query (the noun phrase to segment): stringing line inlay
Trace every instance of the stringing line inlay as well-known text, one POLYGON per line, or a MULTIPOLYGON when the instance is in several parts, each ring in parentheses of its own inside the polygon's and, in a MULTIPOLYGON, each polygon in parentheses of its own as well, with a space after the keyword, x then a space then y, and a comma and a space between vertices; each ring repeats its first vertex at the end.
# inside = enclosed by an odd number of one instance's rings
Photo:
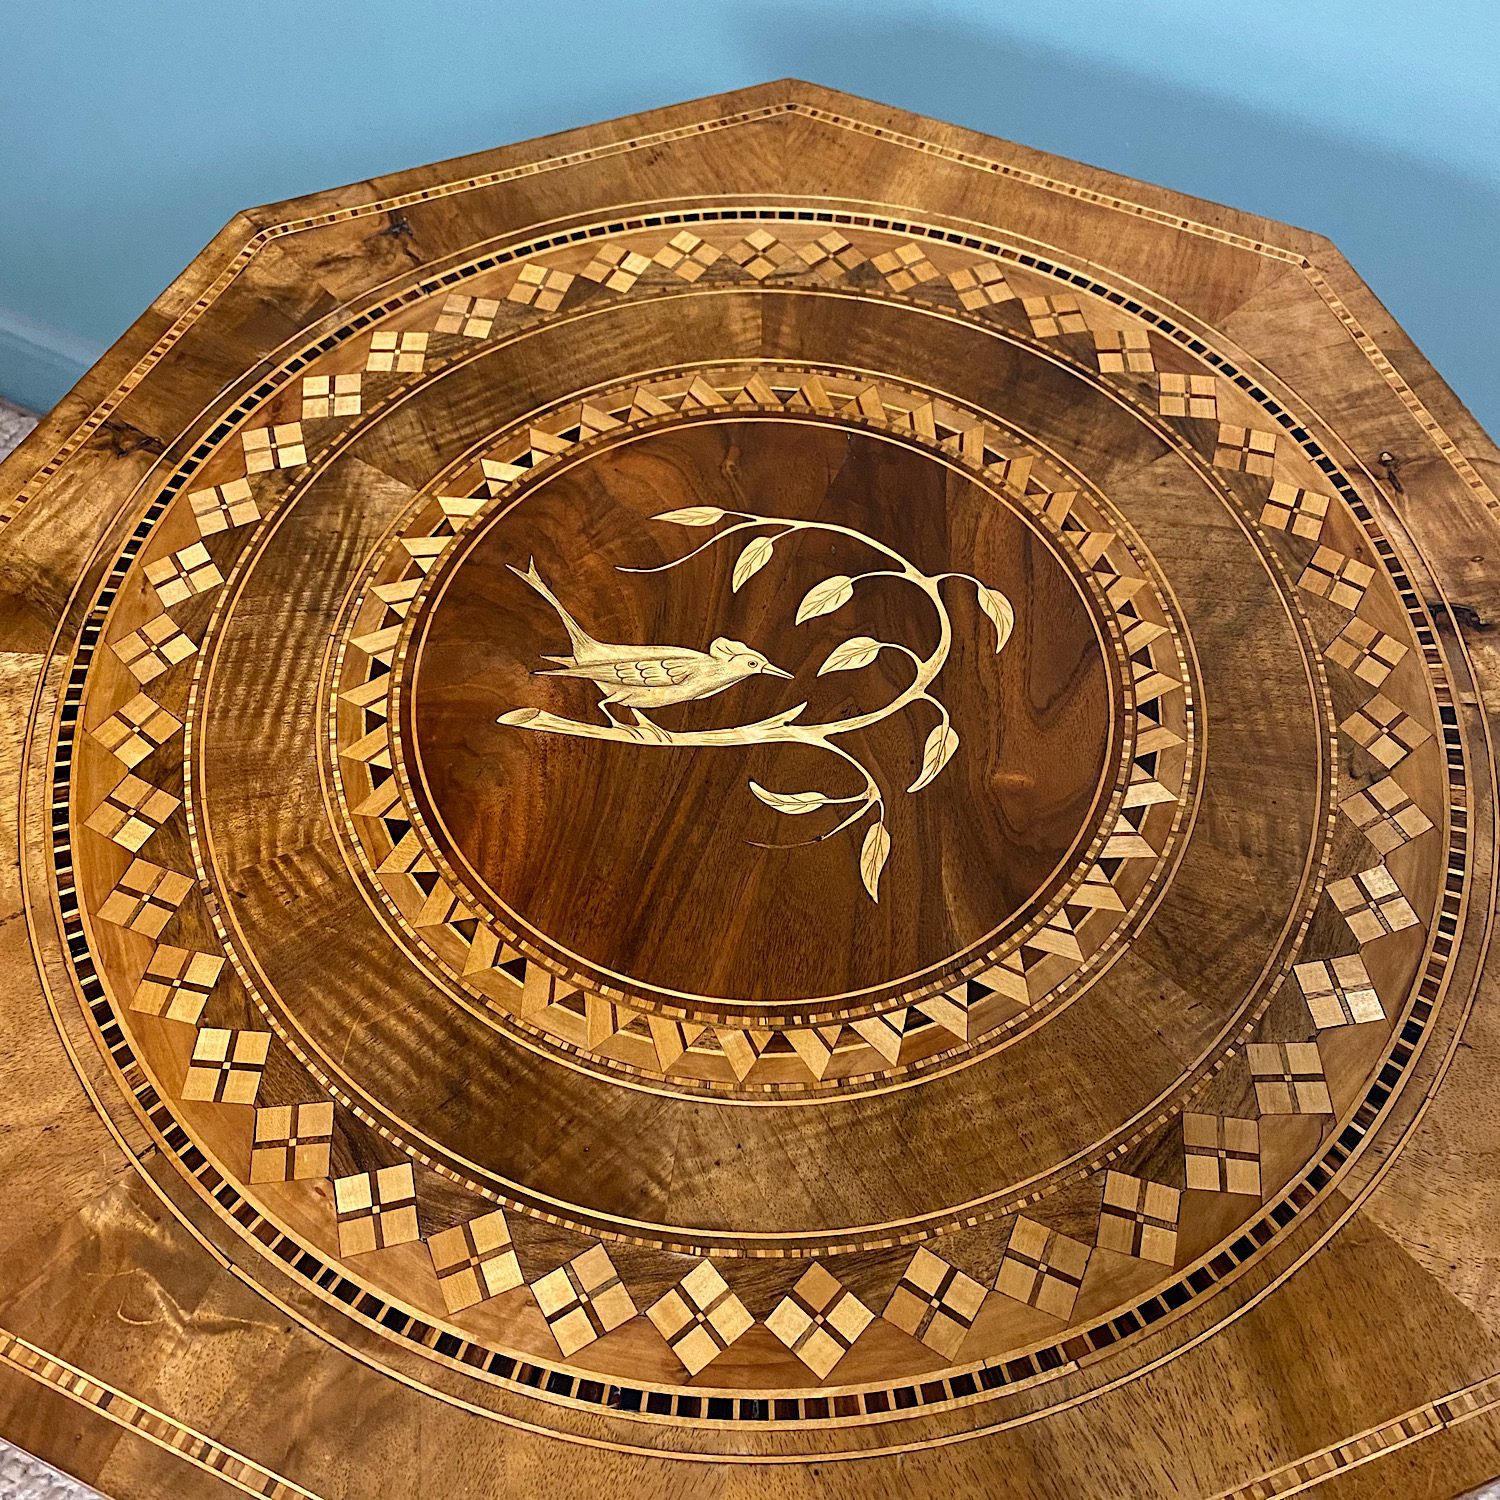
MULTIPOLYGON (((1466 901, 1466 766, 1442 656, 1421 602, 1366 505, 1309 433, 1238 370, 1132 299, 996 245, 824 211, 782 217, 766 211, 661 215, 531 255, 465 269, 462 290, 420 291, 294 360, 297 379, 267 380, 149 502, 78 639, 56 734, 57 900, 83 1000, 129 1090, 165 1147, 270 1255, 392 1338, 546 1401, 703 1426, 865 1422, 968 1407, 1008 1388, 1072 1370, 1215 1291, 1310 1209, 1358 1150, 1421 1048, 1466 901), (1139 439, 1216 501, 1259 557, 1269 609, 1295 650, 1317 759, 1334 734, 1355 778, 1307 788, 1307 850, 1287 846, 1287 932, 1189 1087, 1099 1161, 1016 1208, 854 1242, 834 1218, 782 1232, 730 1223, 620 1232, 633 1215, 585 1203, 561 1213, 479 1186, 390 1127, 319 1070, 272 999, 222 880, 213 777, 190 779, 181 758, 223 753, 205 713, 235 679, 234 615, 213 596, 255 586, 257 526, 314 506, 339 454, 412 399, 460 377, 475 346, 621 310, 639 286, 641 313, 730 292, 870 306, 872 319, 929 316, 1004 329, 1008 347, 1067 381, 1082 367, 1121 411, 1155 407, 1139 439), (780 1280, 733 1283, 734 1258, 779 1262, 780 1280), (98 876, 80 887, 71 850, 83 840, 98 876), (1446 801, 1424 791, 1436 767, 1446 801)), ((1194 737, 1199 694, 1215 726, 1222 710, 1193 677, 1190 628, 1171 567, 1193 562, 1171 536, 1141 536, 1143 515, 1111 519, 1127 482, 1099 487, 1009 410, 923 391, 925 373, 762 360, 724 347, 711 362, 565 395, 381 502, 393 545, 339 561, 350 606, 325 690, 316 660, 287 699, 330 727, 336 823, 352 828, 359 886, 432 975, 433 997, 465 999, 440 1026, 480 1011, 489 1044, 568 1066, 590 1088, 672 1089, 672 1108, 713 1110, 716 1101, 850 1101, 893 1080, 956 1088, 1074 1021, 1133 961, 1194 850, 1195 753, 1216 764, 1194 737), (791 422, 905 452, 985 488, 1079 578, 1119 692, 1116 754, 1085 852, 1068 860, 1045 907, 921 976, 751 1006, 729 994, 674 992, 583 965, 471 888, 425 809, 403 752, 405 675, 428 671, 411 647, 453 556, 608 454, 688 432, 787 428, 791 422), (1029 1022, 1072 985, 1079 999, 1032 1036, 1029 1022)), ((894 906, 905 842, 883 849, 884 802, 855 859, 835 838, 815 856, 841 859, 863 910, 894 906)), ((1007 671, 1028 627, 1016 592, 980 570, 976 603, 1002 643, 972 641, 1007 671)), ((925 735, 911 799, 963 771, 970 732, 950 749, 942 720, 925 735)), ((766 818, 811 815, 775 802, 801 783, 759 782, 766 818)), ((535 720, 508 719, 513 740, 540 741, 535 720)), ((772 563, 753 552, 732 594, 772 563)), ((843 609, 838 586, 803 621, 843 609)), ((745 506, 704 499, 733 522, 745 506)), ((512 644, 532 664, 536 638, 512 644)))

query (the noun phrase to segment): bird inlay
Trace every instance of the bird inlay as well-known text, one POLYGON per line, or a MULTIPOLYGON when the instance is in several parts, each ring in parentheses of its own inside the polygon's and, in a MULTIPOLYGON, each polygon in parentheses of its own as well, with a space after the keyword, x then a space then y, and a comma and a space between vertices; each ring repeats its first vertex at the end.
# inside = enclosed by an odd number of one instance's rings
POLYGON ((536 571, 533 559, 525 571, 510 567, 553 607, 568 634, 572 645, 571 655, 543 657, 559 665, 532 674, 589 679, 606 691, 599 705, 610 724, 618 724, 610 710, 612 704, 639 710, 710 698, 757 673, 792 680, 792 674, 770 663, 766 657, 740 642, 719 636, 705 652, 682 646, 651 646, 602 643, 583 630, 536 571))
POLYGON ((581 627, 544 582, 532 559, 524 571, 512 565, 510 570, 545 599, 560 619, 573 647, 569 655, 543 655, 555 665, 532 674, 587 679, 605 691, 599 703, 605 722, 575 720, 536 708, 517 708, 498 717, 499 724, 535 731, 645 745, 689 747, 801 744, 828 751, 855 769, 864 781, 860 791, 838 796, 815 790, 779 792, 749 781, 750 792, 774 811, 789 816, 808 815, 830 806, 853 808, 839 823, 800 843, 819 844, 873 814, 860 852, 860 875, 870 899, 878 901, 881 876, 891 851, 885 792, 862 761, 836 741, 918 703, 935 710, 938 719, 925 741, 921 766, 907 792, 919 792, 939 775, 959 747, 947 708, 927 690, 946 666, 952 643, 952 623, 940 591, 945 579, 963 579, 976 587, 979 606, 995 627, 995 653, 1002 651, 1014 627, 1014 610, 1005 595, 964 573, 925 574, 892 548, 861 532, 836 524, 695 506, 653 517, 657 521, 690 527, 717 526, 726 519, 734 522, 685 555, 656 567, 618 569, 637 574, 667 572, 735 534, 749 536, 735 564, 731 586, 736 593, 770 561, 777 542, 795 533, 816 532, 839 536, 874 549, 896 567, 854 577, 835 575, 809 589, 796 610, 796 624, 835 612, 851 599, 862 577, 896 578, 919 587, 937 612, 938 644, 925 658, 905 645, 858 636, 845 641, 829 654, 816 675, 865 668, 887 649, 910 658, 916 667, 912 682, 883 707, 825 724, 800 724, 806 702, 754 723, 708 730, 669 730, 649 719, 644 711, 712 697, 757 674, 791 680, 793 676, 744 643, 718 636, 705 651, 673 645, 643 646, 599 642, 581 627), (623 723, 610 711, 616 706, 630 710, 634 723, 623 723))

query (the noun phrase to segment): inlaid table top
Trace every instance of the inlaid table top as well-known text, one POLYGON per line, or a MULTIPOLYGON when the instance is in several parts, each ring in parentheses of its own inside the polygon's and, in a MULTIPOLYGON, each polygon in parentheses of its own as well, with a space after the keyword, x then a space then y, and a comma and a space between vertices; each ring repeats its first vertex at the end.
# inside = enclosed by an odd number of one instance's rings
POLYGON ((1452 1495, 1500 1471, 1500 1261, 1493 914, 1497 451, 1338 253, 1317 236, 801 83, 779 82, 238 215, 0 471, 0 682, 5 690, 4 1087, 0 1100, 0 1433, 117 1496, 715 1495, 1452 1495))

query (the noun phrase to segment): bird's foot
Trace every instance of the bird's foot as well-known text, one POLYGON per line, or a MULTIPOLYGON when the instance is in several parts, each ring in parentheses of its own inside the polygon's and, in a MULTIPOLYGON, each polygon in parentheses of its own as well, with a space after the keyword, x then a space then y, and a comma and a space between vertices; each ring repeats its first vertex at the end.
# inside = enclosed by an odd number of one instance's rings
POLYGON ((670 733, 647 718, 639 709, 632 710, 636 722, 631 732, 646 742, 660 744, 669 744, 673 742, 670 733))

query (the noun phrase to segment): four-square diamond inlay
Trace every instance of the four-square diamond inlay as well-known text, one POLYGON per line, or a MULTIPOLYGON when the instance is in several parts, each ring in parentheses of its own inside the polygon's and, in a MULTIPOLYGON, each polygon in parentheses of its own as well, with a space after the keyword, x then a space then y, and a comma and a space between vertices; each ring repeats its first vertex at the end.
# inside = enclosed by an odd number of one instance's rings
POLYGON ((570 1356, 636 1316, 638 1309, 603 1245, 597 1245, 531 1283, 532 1293, 562 1354, 570 1356))
POLYGON ((982 1307, 986 1291, 980 1283, 924 1247, 917 1250, 886 1305, 882 1317, 946 1357, 954 1357, 982 1307))
MULTIPOLYGON (((1450 742, 1422 690, 1431 641, 1412 637, 1387 585, 1384 547, 1352 525, 1341 485, 1321 494, 1286 421, 1275 434, 1252 425, 1244 382, 1157 371, 1155 361, 1189 364, 1164 331, 1131 323, 1089 295, 1025 296, 1040 283, 1027 265, 975 260, 979 243, 878 240, 868 223, 850 227, 859 245, 820 223, 737 237, 705 219, 671 237, 635 220, 613 226, 618 243, 560 239, 547 252, 572 269, 568 278, 500 261, 460 292, 401 313, 417 330, 362 335, 338 356, 364 370, 289 376, 247 434, 230 422, 200 470, 209 487, 172 493, 173 525, 135 542, 132 610, 100 608, 96 637, 110 677, 71 704, 89 763, 89 799, 67 822, 67 835, 104 869, 84 914, 129 960, 109 992, 133 1038, 150 1037, 171 1066, 144 1065, 223 1134, 216 1161, 310 1210, 295 1231, 325 1253, 401 1252, 379 1258, 415 1277, 406 1315, 451 1316, 468 1337, 510 1317, 566 1358, 619 1330, 597 1357, 612 1379, 639 1355, 702 1384, 738 1386, 768 1357, 859 1389, 888 1349, 935 1371, 943 1361, 988 1359, 991 1330, 1106 1313, 1113 1287, 1211 1253, 1205 1228, 1232 1221, 1227 1196, 1284 1192, 1291 1143, 1340 1126, 1283 1117, 1353 1109, 1345 1059, 1380 1047, 1439 920, 1422 873, 1449 853, 1447 809, 1430 776, 1450 742), (213 678, 218 623, 238 598, 250 527, 301 501, 280 470, 331 459, 334 418, 375 419, 400 375, 483 354, 457 345, 536 330, 549 295, 585 322, 629 315, 621 299, 708 301, 682 285, 701 279, 748 304, 747 280, 771 280, 784 301, 815 272, 883 298, 919 292, 926 315, 956 323, 974 311, 1015 344, 1049 338, 1057 364, 1125 379, 1097 381, 1196 457, 1286 579, 1297 579, 1312 670, 1340 730, 1328 815, 1330 846, 1303 929, 1308 956, 1205 1094, 1146 1150, 1134 1143, 1077 1175, 1065 1205, 1031 1199, 957 1224, 903 1223, 871 1245, 833 1244, 824 1262, 684 1240, 664 1246, 602 1226, 534 1218, 524 1203, 470 1200, 434 1162, 378 1168, 401 1151, 366 1145, 355 1108, 322 1097, 295 1048, 270 1035, 252 972, 225 936, 201 853, 191 770, 185 787, 172 741, 205 742, 198 709, 213 678), (139 858, 147 843, 154 858, 189 869, 192 880, 139 858)), ((612 405, 602 385, 556 421, 549 408, 513 445, 480 455, 437 501, 447 521, 427 535, 398 537, 424 574, 488 504, 484 486, 521 485, 532 466, 571 465, 597 436, 688 411, 722 424, 783 405, 914 433, 959 458, 976 454, 1092 561, 1128 604, 1133 590, 1082 491, 1054 497, 1046 458, 1015 457, 998 426, 954 429, 951 410, 935 399, 904 412, 874 376, 854 387, 826 369, 802 383, 744 370, 737 386, 706 365, 612 405)), ((665 1070, 687 1053, 711 1054, 727 1088, 780 1087, 804 1053, 759 1036, 748 1022, 662 1043, 655 1027, 629 1026, 628 997, 587 995, 516 979, 535 1011, 569 1011, 578 1036, 634 1068, 648 1032, 665 1070)), ((1140 597, 1121 660, 1156 710, 1150 760, 1122 772, 1118 803, 1153 841, 1178 787, 1193 716, 1162 700, 1159 611, 1140 597)), ((1084 900, 1062 899, 1026 937, 1026 963, 1086 960, 1135 891, 1117 866, 1162 851, 1158 840, 1145 853, 1099 853, 1084 900)), ((981 982, 967 996, 920 996, 886 1023, 896 1035, 895 1059, 920 1058, 934 1017, 960 1045, 981 1036, 996 989, 981 982)), ((425 598, 414 570, 375 593, 389 608, 352 631, 358 650, 392 670, 400 626, 425 598)), ((379 786, 396 767, 396 736, 371 697, 338 694, 367 715, 361 752, 344 760, 379 786)), ((429 897, 416 926, 461 932, 479 967, 497 956, 447 889, 429 897)), ((417 885, 436 874, 399 826, 369 868, 417 885)), ((851 1055, 872 1025, 820 1032, 828 1088, 856 1076, 851 1055)), ((364 782, 349 805, 380 815, 364 782)), ((1043 968, 1022 999, 1041 996, 1053 970, 1043 968)))

